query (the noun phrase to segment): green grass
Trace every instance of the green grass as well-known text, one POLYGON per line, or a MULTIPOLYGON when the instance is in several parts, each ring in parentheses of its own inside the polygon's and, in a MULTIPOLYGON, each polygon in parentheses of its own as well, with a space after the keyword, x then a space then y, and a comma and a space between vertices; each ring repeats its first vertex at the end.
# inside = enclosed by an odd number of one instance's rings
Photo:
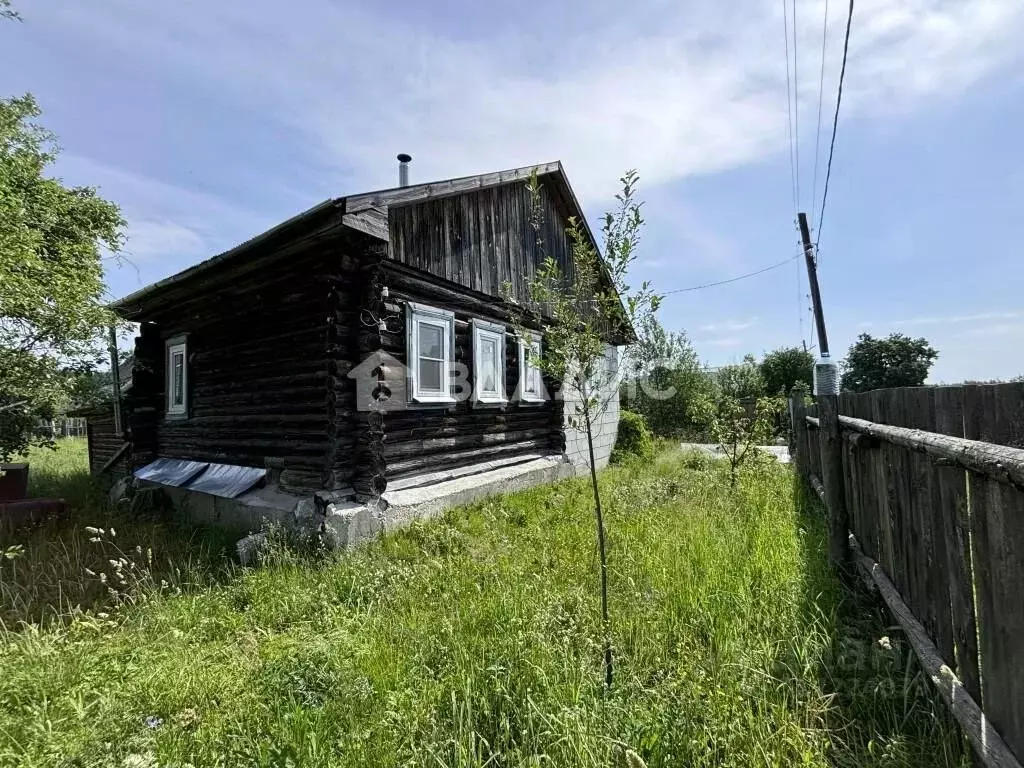
POLYGON ((678 454, 662 454, 656 461, 613 468, 602 474, 609 532, 611 614, 616 655, 615 685, 603 693, 593 519, 586 481, 571 481, 483 502, 414 527, 346 556, 309 558, 282 551, 263 570, 235 570, 228 582, 185 585, 180 595, 155 592, 104 620, 88 612, 5 635, 0 643, 0 765, 137 766, 613 766, 622 747, 634 749, 652 766, 965 766, 956 734, 901 642, 874 604, 841 588, 826 568, 823 527, 784 469, 760 469, 731 493, 721 466, 678 454), (891 651, 876 642, 893 633, 891 651))
POLYGON ((47 520, 30 529, 11 532, 0 526, 0 631, 19 629, 25 622, 46 626, 55 622, 64 623, 82 611, 108 612, 121 604, 147 598, 162 581, 167 583, 166 591, 193 589, 230 578, 231 568, 224 555, 234 543, 218 530, 183 527, 169 515, 147 511, 142 514, 108 504, 105 484, 96 482, 89 474, 86 440, 79 438, 57 440, 56 448, 37 447, 20 459, 30 462, 29 495, 33 497, 62 498, 68 502, 68 514, 64 518, 47 520), (98 576, 111 571, 110 560, 124 558, 136 564, 121 585, 111 572, 105 584, 98 576), (86 530, 86 526, 104 529, 100 537, 86 530))

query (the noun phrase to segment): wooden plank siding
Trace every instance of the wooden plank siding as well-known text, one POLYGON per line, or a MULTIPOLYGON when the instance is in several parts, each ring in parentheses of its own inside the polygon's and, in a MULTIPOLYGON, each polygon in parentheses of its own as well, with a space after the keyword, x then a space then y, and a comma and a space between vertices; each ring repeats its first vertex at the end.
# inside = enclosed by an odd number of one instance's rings
MULTIPOLYGON (((96 475, 120 449, 124 443, 124 438, 116 432, 112 405, 105 407, 100 407, 87 412, 87 445, 90 473, 96 475)), ((125 476, 128 470, 127 458, 114 463, 108 470, 107 475, 115 479, 125 476)))
POLYGON ((567 215, 558 196, 542 184, 541 193, 541 246, 531 223, 532 202, 525 183, 516 183, 390 207, 390 258, 397 262, 429 273, 439 278, 491 296, 503 297, 505 284, 510 284, 511 294, 518 302, 526 302, 528 281, 535 277, 538 265, 548 256, 555 258, 570 281, 573 275, 570 243, 567 231, 567 215))
POLYGON ((136 369, 133 373, 137 401, 132 408, 136 423, 150 408, 149 424, 135 424, 144 458, 166 457, 261 467, 269 462, 281 469, 281 488, 304 491, 340 486, 351 477, 351 468, 342 457, 352 457, 352 430, 336 428, 337 413, 352 416, 355 386, 346 376, 351 359, 350 344, 358 312, 354 288, 354 261, 345 254, 345 241, 338 236, 319 241, 285 260, 272 261, 264 272, 253 272, 207 288, 195 285, 186 303, 151 313, 136 344, 136 369), (165 414, 165 341, 180 334, 187 334, 188 374, 188 417, 178 418, 165 414))

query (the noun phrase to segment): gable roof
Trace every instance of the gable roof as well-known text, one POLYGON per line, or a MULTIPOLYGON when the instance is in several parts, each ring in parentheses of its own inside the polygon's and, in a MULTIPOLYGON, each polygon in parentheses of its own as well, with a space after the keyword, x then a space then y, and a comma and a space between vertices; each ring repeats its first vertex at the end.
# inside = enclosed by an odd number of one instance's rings
POLYGON ((340 223, 377 239, 388 240, 388 208, 525 181, 535 174, 544 181, 568 216, 576 216, 593 247, 600 253, 600 249, 560 161, 555 161, 500 171, 396 187, 326 200, 226 251, 132 293, 112 303, 111 308, 129 320, 143 320, 150 308, 161 304, 171 289, 191 280, 219 272, 229 273, 233 266, 241 267, 262 246, 296 236, 326 221, 340 218, 340 223))

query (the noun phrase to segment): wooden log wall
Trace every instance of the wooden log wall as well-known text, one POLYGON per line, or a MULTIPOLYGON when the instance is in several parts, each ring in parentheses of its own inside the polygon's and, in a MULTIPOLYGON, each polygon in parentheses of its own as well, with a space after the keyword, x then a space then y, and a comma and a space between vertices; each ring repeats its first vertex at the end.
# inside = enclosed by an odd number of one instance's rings
MULTIPOLYGON (((869 559, 876 562, 948 666, 1018 759, 1024 758, 1024 552, 1024 490, 1018 480, 1017 453, 998 446, 1024 448, 1024 384, 905 388, 842 395, 839 402, 843 435, 843 495, 850 514, 850 528, 869 559), (954 443, 940 436, 978 441, 954 443)), ((818 431, 809 423, 794 434, 798 452, 794 465, 808 477, 821 476, 816 462, 818 431)))
MULTIPOLYGON (((388 411, 383 418, 384 430, 383 453, 389 479, 530 453, 557 453, 563 451, 562 412, 561 402, 553 399, 543 404, 521 404, 514 400, 520 377, 518 345, 510 330, 506 338, 505 383, 508 405, 501 407, 475 405, 468 399, 449 407, 413 407, 388 411)), ((405 333, 405 303, 411 301, 453 311, 456 319, 454 359, 468 367, 472 381, 472 335, 469 323, 473 318, 504 324, 508 321, 507 311, 488 297, 475 296, 455 286, 386 262, 381 265, 383 282, 388 288, 391 307, 399 311, 389 313, 388 330, 375 339, 382 350, 405 365, 407 361, 405 333)), ((544 381, 550 394, 556 393, 555 381, 544 381)))
POLYGON ((301 492, 344 485, 352 476, 351 459, 354 443, 350 429, 338 429, 339 418, 348 419, 354 406, 354 385, 347 377, 357 305, 352 281, 338 278, 354 274, 354 263, 346 254, 345 243, 337 236, 310 243, 306 250, 269 263, 267 269, 243 274, 234 281, 220 281, 209 290, 197 285, 187 300, 150 316, 136 345, 136 369, 152 367, 152 375, 133 373, 133 419, 138 422, 140 453, 151 447, 154 456, 262 467, 270 461, 281 469, 281 487, 301 492), (180 418, 165 414, 165 341, 180 334, 187 334, 188 370, 188 417, 180 418), (143 423, 145 406, 154 408, 150 423, 143 423))
MULTIPOLYGON (((124 437, 115 431, 113 405, 94 409, 87 414, 87 439, 90 473, 95 475, 115 456, 125 442, 124 437)), ((125 476, 128 472, 128 456, 124 459, 115 463, 107 470, 107 475, 115 479, 125 476)))
POLYGON ((545 255, 555 258, 571 281, 572 277, 571 247, 567 233, 567 216, 565 204, 541 178, 541 230, 542 250, 537 247, 538 234, 531 225, 532 200, 525 182, 493 187, 445 197, 390 207, 389 220, 391 243, 390 256, 394 261, 422 270, 446 281, 492 296, 503 296, 503 284, 510 283, 513 296, 522 303, 527 300, 527 282, 535 277, 537 268, 545 255))

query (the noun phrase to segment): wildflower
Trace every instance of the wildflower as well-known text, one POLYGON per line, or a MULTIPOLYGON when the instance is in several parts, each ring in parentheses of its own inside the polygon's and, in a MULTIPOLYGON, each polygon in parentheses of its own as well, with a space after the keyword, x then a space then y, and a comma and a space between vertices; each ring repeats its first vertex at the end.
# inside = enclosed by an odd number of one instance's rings
POLYGON ((143 754, 132 753, 125 757, 122 763, 122 768, 156 768, 158 764, 155 757, 152 752, 147 752, 143 754))
POLYGON ((98 618, 105 620, 109 618, 109 614, 105 612, 100 612, 96 614, 98 618))
POLYGON ((86 526, 84 530, 94 536, 98 536, 104 534, 102 529, 90 526, 86 526))
POLYGON ((99 575, 99 579, 101 583, 105 584, 107 581, 107 576, 105 572, 101 572, 99 575))
POLYGON ((135 550, 136 553, 140 555, 142 554, 142 550, 141 545, 136 545, 135 550))
POLYGON ((145 718, 145 724, 147 728, 152 729, 157 729, 163 724, 163 720, 160 716, 152 715, 145 718))
POLYGON ((96 576, 96 572, 88 568, 83 569, 87 575, 91 577, 95 577, 96 576))
POLYGON ((116 537, 116 532, 114 528, 112 526, 109 530, 109 533, 111 537, 116 537))
POLYGON ((88 540, 93 543, 97 543, 101 542, 101 538, 97 537, 92 537, 88 540))
POLYGON ((877 641, 880 648, 886 651, 891 651, 892 647, 891 642, 888 636, 883 636, 877 641))

